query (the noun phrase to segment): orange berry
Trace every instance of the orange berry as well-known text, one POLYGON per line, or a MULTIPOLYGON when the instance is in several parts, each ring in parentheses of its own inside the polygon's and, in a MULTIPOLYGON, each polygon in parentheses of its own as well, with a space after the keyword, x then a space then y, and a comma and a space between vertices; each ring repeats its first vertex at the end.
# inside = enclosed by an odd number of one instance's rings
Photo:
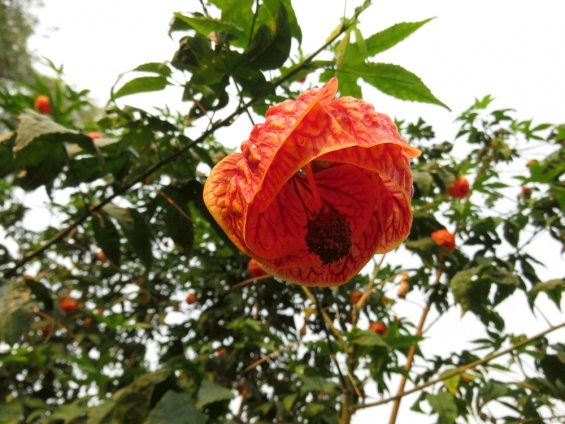
POLYGON ((258 262, 253 259, 251 259, 248 264, 247 269, 249 273, 252 277, 257 277, 265 275, 269 274, 268 273, 262 269, 258 263, 258 262))
POLYGON ((219 349, 216 353, 216 356, 220 357, 221 356, 225 354, 226 353, 226 349, 224 348, 219 349))
POLYGON ((382 336, 383 335, 387 332, 387 327, 385 323, 381 321, 376 322, 370 323, 369 330, 373 331, 382 336))
POLYGON ((195 294, 191 293, 189 293, 186 298, 186 303, 190 304, 194 304, 196 302, 196 298, 195 294))
POLYGON ((44 95, 40 95, 35 99, 34 104, 34 108, 38 111, 43 114, 48 114, 52 113, 52 109, 50 104, 50 100, 48 96, 44 95))
POLYGON ((67 314, 71 314, 74 313, 77 309, 77 302, 73 299, 69 297, 60 297, 59 300, 59 308, 67 314))
POLYGON ((465 177, 466 176, 462 176, 453 182, 451 186, 447 189, 447 193, 451 196, 458 199, 464 198, 468 196, 470 192, 470 185, 468 181, 465 177))
MULTIPOLYGON (((449 232, 445 229, 434 231, 431 235, 432 240, 437 244, 447 249, 452 253, 455 249, 455 238, 453 234, 449 232)), ((440 252, 441 256, 444 252, 440 252)))
POLYGON ((105 254, 103 253, 105 252, 100 252, 95 255, 97 259, 104 263, 107 259, 105 254))

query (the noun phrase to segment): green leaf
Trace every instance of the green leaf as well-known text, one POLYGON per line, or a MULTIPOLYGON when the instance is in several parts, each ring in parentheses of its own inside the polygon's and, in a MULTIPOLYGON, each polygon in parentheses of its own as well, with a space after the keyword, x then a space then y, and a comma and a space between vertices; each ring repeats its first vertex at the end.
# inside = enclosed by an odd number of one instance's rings
POLYGON ((150 62, 152 63, 141 64, 132 71, 145 72, 156 73, 164 77, 171 76, 172 72, 169 66, 164 63, 156 62, 150 62))
POLYGON ((327 394, 332 394, 338 389, 339 385, 331 381, 327 380, 319 376, 314 377, 306 377, 301 380, 302 383, 300 387, 300 394, 304 395, 310 392, 323 392, 327 394))
POLYGON ((85 424, 100 424, 102 421, 110 412, 115 406, 116 402, 113 398, 104 400, 104 402, 96 406, 91 408, 88 414, 88 418, 85 424))
POLYGON ((483 271, 484 266, 478 266, 462 271, 456 273, 451 280, 450 287, 453 293, 455 301, 461 305, 464 314, 467 310, 475 310, 487 300, 490 288, 490 284, 486 284, 478 278, 479 274, 483 271))
POLYGON ((420 79, 414 74, 398 65, 381 63, 358 64, 354 69, 345 68, 344 71, 358 72, 365 81, 384 93, 402 100, 412 101, 435 104, 444 107, 450 111, 449 107, 436 98, 420 79))
POLYGON ((0 318, 0 339, 9 345, 13 345, 19 341, 21 337, 29 331, 31 323, 33 319, 33 311, 35 304, 31 300, 31 290, 23 284, 8 281, 0 279, 0 318))
POLYGON ((539 292, 544 292, 555 304, 559 309, 561 305, 561 296, 563 291, 565 291, 565 280, 561 279, 554 279, 544 282, 540 282, 534 285, 532 289, 528 294, 528 300, 532 309, 539 292))
POLYGON ((118 424, 125 424, 142 422, 146 417, 148 411, 151 398, 155 385, 165 380, 171 371, 163 369, 152 373, 145 374, 138 378, 130 385, 118 391, 114 396, 116 403, 113 413, 113 420, 118 424))
POLYGON ((351 343, 363 346, 379 346, 388 347, 388 344, 384 341, 382 337, 373 331, 354 329, 349 335, 351 343))
POLYGON ((315 417, 325 411, 326 408, 324 404, 314 403, 308 403, 305 408, 304 413, 304 417, 309 418, 315 417))
POLYGON ((246 53, 249 65, 262 70, 276 69, 282 66, 289 56, 291 45, 291 36, 290 27, 287 10, 280 0, 266 0, 260 7, 260 15, 268 16, 271 20, 262 24, 253 38, 246 53), (275 7, 279 8, 274 16, 273 12, 275 7))
POLYGON ((94 213, 91 219, 91 221, 95 239, 105 255, 111 262, 120 267, 121 259, 121 250, 120 235, 114 224, 105 213, 94 213))
POLYGON ((234 396, 231 390, 220 386, 205 379, 203 379, 199 389, 197 398, 196 407, 200 411, 204 406, 215 402, 232 399, 234 396))
MULTIPOLYGON (((214 32, 218 33, 222 32, 226 32, 231 34, 239 40, 247 42, 245 32, 243 28, 231 22, 224 22, 220 20, 206 16, 190 17, 184 15, 180 13, 174 13, 174 16, 179 19, 190 25, 196 32, 207 38, 210 33, 214 32)), ((234 45, 242 46, 241 43, 235 42, 234 45)))
POLYGON ((431 18, 417 22, 405 22, 396 24, 367 38, 365 41, 368 56, 373 56, 386 50, 387 50, 400 42, 409 36, 425 24, 435 18, 431 18))
POLYGON ((413 173, 413 181, 418 190, 422 196, 426 196, 432 192, 434 186, 433 179, 432 175, 428 172, 421 171, 415 170, 413 173))
POLYGON ((207 421, 207 416, 196 409, 191 397, 185 392, 176 392, 172 390, 168 390, 151 411, 146 419, 145 424, 183 424, 187 423, 196 424, 205 424, 207 421))
MULTIPOLYGON (((453 396, 457 396, 459 384, 461 379, 461 374, 457 374, 455 375, 444 380, 443 379, 443 383, 446 388, 453 396)), ((453 369, 449 369, 442 373, 442 376, 449 372, 453 371, 453 369)))
POLYGON ((286 396, 283 398, 283 405, 286 411, 290 411, 295 402, 298 397, 298 393, 294 393, 286 396))
POLYGON ((454 424, 457 417, 457 407, 455 403, 454 399, 452 395, 446 392, 441 392, 436 395, 430 394, 429 393, 426 395, 426 399, 435 412, 439 415, 438 424, 454 424))
POLYGON ((23 413, 22 407, 20 403, 16 401, 13 401, 9 403, 0 403, 0 424, 19 424, 22 422, 20 418, 22 417, 23 413))
POLYGON ((150 92, 163 90, 169 84, 167 78, 163 76, 153 77, 148 76, 146 77, 140 77, 127 82, 116 92, 113 94, 112 98, 115 99, 129 95, 146 92, 150 92))
POLYGON ((124 231, 129 243, 130 247, 140 260, 147 268, 151 267, 153 258, 151 242, 152 240, 152 234, 142 214, 134 208, 122 208, 110 203, 104 206, 102 210, 118 221, 124 231))

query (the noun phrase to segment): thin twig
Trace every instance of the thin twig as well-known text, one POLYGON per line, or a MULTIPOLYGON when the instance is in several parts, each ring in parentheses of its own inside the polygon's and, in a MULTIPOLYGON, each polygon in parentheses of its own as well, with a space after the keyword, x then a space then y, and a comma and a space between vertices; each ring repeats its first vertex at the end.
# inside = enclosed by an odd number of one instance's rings
POLYGON ((260 359, 245 369, 244 372, 247 372, 253 369, 270 358, 282 352, 302 343, 304 341, 300 340, 295 342, 294 342, 276 350, 276 351, 270 353, 264 357, 260 359))

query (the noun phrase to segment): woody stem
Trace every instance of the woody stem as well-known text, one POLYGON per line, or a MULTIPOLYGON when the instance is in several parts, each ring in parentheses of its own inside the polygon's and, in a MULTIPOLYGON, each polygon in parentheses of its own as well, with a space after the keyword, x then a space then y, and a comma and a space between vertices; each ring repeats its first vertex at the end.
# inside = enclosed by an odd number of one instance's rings
POLYGON ((321 198, 318 191, 312 168, 310 163, 307 163, 303 168, 306 174, 308 181, 314 200, 315 210, 319 211, 322 207, 322 203, 321 198))

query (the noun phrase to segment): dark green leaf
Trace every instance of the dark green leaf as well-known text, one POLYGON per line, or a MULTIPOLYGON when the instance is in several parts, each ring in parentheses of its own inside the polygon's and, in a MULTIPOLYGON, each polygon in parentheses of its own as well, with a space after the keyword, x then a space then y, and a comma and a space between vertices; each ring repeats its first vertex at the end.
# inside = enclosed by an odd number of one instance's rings
POLYGON ((114 396, 116 403, 113 413, 113 420, 118 424, 126 424, 143 422, 146 417, 148 411, 151 398, 155 386, 166 379, 171 371, 164 369, 155 372, 143 375, 135 380, 133 383, 117 392, 114 396))
POLYGON ((185 392, 176 392, 169 389, 151 411, 148 416, 144 424, 205 424, 208 417, 197 410, 190 396, 185 392))
POLYGON ((118 221, 124 231, 129 243, 130 247, 140 260, 147 268, 151 267, 153 256, 151 248, 152 234, 142 214, 134 208, 120 208, 110 203, 103 207, 103 211, 118 221))
POLYGON ((157 91, 163 90, 169 84, 167 78, 162 76, 155 77, 151 77, 140 77, 127 82, 116 92, 113 95, 113 99, 116 99, 125 96, 139 93, 157 91))
POLYGON ((196 406, 197 409, 200 410, 206 405, 216 402, 220 401, 229 400, 233 398, 233 393, 228 389, 220 386, 205 379, 202 382, 198 391, 196 406))
POLYGON ((143 64, 135 68, 133 71, 145 72, 156 73, 164 77, 170 76, 172 72, 168 65, 164 63, 156 62, 149 63, 143 64))
POLYGON ((95 239, 107 258, 113 263, 119 267, 121 263, 121 246, 119 233, 113 222, 107 217, 105 213, 95 213, 92 217, 92 225, 95 239))
POLYGON ((262 24, 253 38, 246 53, 248 63, 254 67, 263 70, 275 69, 281 67, 289 56, 291 44, 291 34, 287 11, 283 4, 280 0, 267 0, 261 6, 261 10, 270 10, 266 13, 272 18, 270 22, 262 24), (270 13, 278 2, 278 11, 274 17, 270 13))

